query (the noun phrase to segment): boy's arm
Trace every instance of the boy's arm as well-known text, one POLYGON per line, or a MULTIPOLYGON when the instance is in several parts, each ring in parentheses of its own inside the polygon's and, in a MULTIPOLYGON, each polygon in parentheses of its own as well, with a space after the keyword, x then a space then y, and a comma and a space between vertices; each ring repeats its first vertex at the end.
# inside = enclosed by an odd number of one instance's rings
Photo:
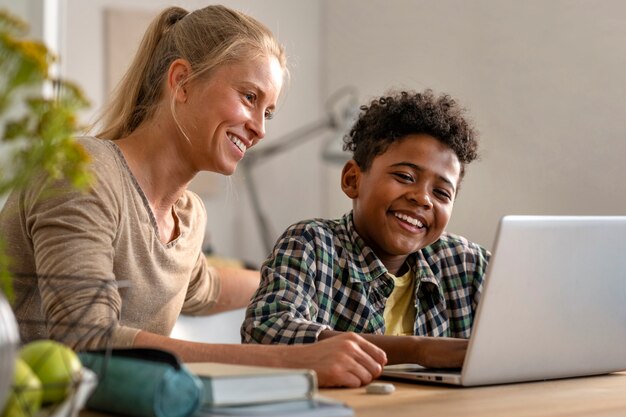
POLYGON ((474 315, 477 310, 479 302, 481 297, 484 284, 484 280, 487 268, 491 257, 491 253, 485 249, 477 245, 478 249, 476 259, 476 265, 473 276, 473 286, 472 307, 472 311, 474 315))
MULTIPOLYGON (((468 339, 457 337, 393 336, 366 334, 361 334, 364 338, 382 349, 387 353, 389 364, 408 363, 415 363, 426 367, 437 368, 454 368, 461 367, 463 363, 468 344, 468 339)), ((465 264, 457 267, 457 269, 466 270, 471 278, 471 315, 470 326, 479 302, 482 289, 484 276, 490 257, 490 253, 479 245, 464 241, 461 252, 465 255, 460 259, 468 259, 465 264)), ((325 339, 341 333, 336 331, 326 330, 320 334, 319 339, 325 339)), ((467 338, 471 330, 471 326, 467 331, 467 338)))
POLYGON ((295 225, 286 232, 277 243, 272 254, 264 264, 261 270, 261 282, 248 307, 241 330, 242 342, 247 343, 273 344, 277 343, 290 344, 309 343, 317 341, 320 332, 331 327, 315 322, 321 307, 318 303, 319 299, 317 292, 318 267, 315 248, 309 237, 304 237, 299 225, 295 225))
MULTIPOLYGON (((467 348, 468 340, 464 339, 443 337, 405 336, 392 336, 368 334, 360 334, 364 339, 372 343, 385 351, 388 360, 388 364, 413 363, 432 368, 458 368, 462 366, 467 348)), ((342 332, 331 330, 323 330, 319 336, 320 340, 325 339, 342 334, 342 332)))

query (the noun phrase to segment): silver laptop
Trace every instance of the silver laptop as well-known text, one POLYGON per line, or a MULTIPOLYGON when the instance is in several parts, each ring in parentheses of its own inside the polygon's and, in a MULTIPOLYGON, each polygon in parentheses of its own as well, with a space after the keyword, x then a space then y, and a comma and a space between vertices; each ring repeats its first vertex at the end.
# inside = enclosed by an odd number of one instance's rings
POLYGON ((432 370, 413 365, 395 365, 386 367, 382 376, 396 379, 434 382, 466 386, 497 384, 603 374, 626 369, 626 216, 504 216, 500 222, 490 263, 487 270, 482 296, 476 315, 463 368, 458 370, 432 370))

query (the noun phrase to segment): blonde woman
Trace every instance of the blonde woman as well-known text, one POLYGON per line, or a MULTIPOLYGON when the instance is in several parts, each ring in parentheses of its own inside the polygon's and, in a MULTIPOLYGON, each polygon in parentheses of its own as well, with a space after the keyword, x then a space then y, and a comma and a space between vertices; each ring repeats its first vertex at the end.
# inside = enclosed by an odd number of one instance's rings
POLYGON ((209 267, 201 251, 206 215, 202 201, 186 187, 200 170, 231 175, 247 151, 265 136, 265 122, 272 117, 287 71, 284 49, 265 26, 249 16, 222 6, 210 6, 190 12, 174 6, 163 11, 148 28, 136 57, 105 111, 96 136, 79 139, 90 156, 95 183, 88 193, 75 192, 66 182, 50 182, 43 178, 24 191, 11 196, 0 215, 0 228, 5 235, 17 280, 15 309, 23 341, 47 337, 57 339, 77 349, 113 347, 155 347, 173 351, 186 361, 210 361, 316 369, 321 386, 360 386, 378 376, 387 359, 383 351, 353 333, 339 336, 313 344, 290 346, 236 345, 204 344, 172 339, 169 335, 179 314, 207 314, 245 306, 259 283, 259 272, 209 267))

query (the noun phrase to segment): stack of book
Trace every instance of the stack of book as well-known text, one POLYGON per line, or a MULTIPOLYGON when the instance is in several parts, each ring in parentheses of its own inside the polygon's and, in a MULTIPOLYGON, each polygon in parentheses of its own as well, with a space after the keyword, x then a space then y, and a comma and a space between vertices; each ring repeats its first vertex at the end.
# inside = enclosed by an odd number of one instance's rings
POLYGON ((204 386, 204 396, 203 405, 196 415, 206 417, 229 416, 270 416, 317 417, 347 417, 355 415, 353 410, 342 403, 320 396, 317 391, 317 380, 314 371, 302 369, 291 369, 237 365, 205 362, 201 363, 186 363, 187 368, 193 373, 199 376, 204 386))

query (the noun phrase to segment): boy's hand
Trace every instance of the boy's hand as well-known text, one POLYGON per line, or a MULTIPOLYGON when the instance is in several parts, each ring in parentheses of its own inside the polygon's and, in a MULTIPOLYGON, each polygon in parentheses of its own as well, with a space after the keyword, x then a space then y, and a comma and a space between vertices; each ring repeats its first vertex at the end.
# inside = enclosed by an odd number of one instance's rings
MULTIPOLYGON (((389 364, 413 363, 432 368, 460 368, 463 363, 468 344, 468 339, 441 337, 409 336, 397 336, 366 334, 362 334, 362 337, 375 345, 386 353, 389 364)), ((344 333, 336 331, 326 330, 319 335, 320 339, 330 338, 331 339, 344 333)))
POLYGON ((464 339, 441 337, 416 337, 417 353, 416 363, 425 367, 436 368, 460 368, 463 364, 468 344, 468 340, 464 339))
POLYGON ((294 360, 302 362, 301 368, 312 368, 317 372, 319 387, 359 387, 369 383, 380 375, 383 367, 388 362, 384 351, 355 333, 344 333, 318 342, 299 346, 300 351, 293 352, 294 360))

